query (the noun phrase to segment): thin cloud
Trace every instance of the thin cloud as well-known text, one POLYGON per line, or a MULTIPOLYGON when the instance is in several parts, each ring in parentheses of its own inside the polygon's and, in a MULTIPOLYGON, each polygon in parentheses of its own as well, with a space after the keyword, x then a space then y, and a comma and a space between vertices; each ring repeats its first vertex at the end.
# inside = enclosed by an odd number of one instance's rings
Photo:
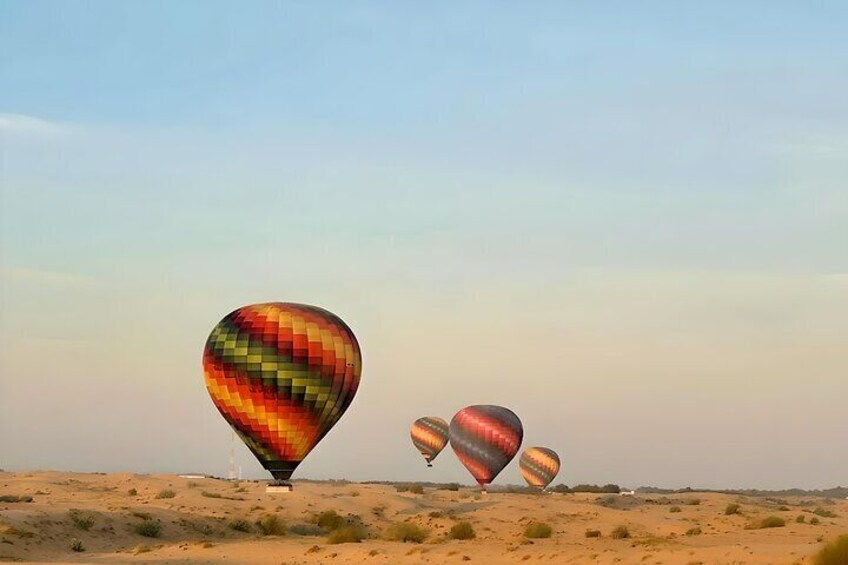
POLYGON ((10 267, 2 271, 2 275, 4 279, 54 286, 77 288, 87 288, 97 285, 98 282, 96 278, 84 275, 51 270, 29 268, 27 267, 10 267))
POLYGON ((66 125, 23 114, 0 113, 0 133, 7 134, 15 134, 31 136, 57 136, 68 132, 70 128, 66 125))

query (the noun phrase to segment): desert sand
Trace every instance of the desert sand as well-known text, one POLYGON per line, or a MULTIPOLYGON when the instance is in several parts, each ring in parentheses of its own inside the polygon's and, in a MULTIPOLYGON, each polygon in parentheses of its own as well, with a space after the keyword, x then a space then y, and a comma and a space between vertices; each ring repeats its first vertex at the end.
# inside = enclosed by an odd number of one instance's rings
POLYGON ((107 563, 232 563, 257 564, 368 563, 511 563, 515 562, 661 564, 805 564, 824 542, 848 531, 848 501, 797 497, 778 500, 709 493, 664 495, 530 494, 491 493, 481 497, 471 486, 455 491, 426 488, 424 494, 398 491, 394 486, 347 483, 296 482, 293 493, 267 494, 264 482, 182 478, 174 475, 86 474, 51 472, 9 473, 0 473, 0 496, 33 497, 31 502, 0 502, 0 562, 107 563), (297 535, 292 530, 315 534, 314 515, 327 510, 361 518, 369 536, 361 543, 328 544, 326 534, 297 535), (410 520, 429 532, 423 543, 406 543, 384 539, 390 525, 410 520), (290 530, 284 536, 262 535, 255 524, 261 517, 276 514, 290 530), (459 521, 470 521, 478 537, 470 540, 448 540, 447 532, 459 521), (524 528, 531 522, 547 522, 554 531, 549 539, 525 539, 524 528), (161 536, 152 538, 137 534, 138 525, 147 521, 161 523, 161 536), (764 529, 745 529, 771 515, 785 519, 786 526, 764 529), (613 539, 609 534, 620 524, 628 528, 631 538, 613 539), (251 531, 241 532, 231 527, 235 520, 244 520, 251 531), (727 504, 740 504, 740 514, 724 515, 727 504), (599 530, 602 537, 586 538, 586 530, 599 530), (165 490, 173 491, 172 498, 156 498, 165 490), (71 550, 75 539, 83 551, 71 550))

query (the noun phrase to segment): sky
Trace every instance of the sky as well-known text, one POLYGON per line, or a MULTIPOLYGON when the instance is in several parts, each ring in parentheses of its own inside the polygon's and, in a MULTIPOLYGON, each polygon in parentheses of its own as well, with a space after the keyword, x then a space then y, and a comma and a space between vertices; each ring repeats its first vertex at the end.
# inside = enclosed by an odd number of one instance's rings
MULTIPOLYGON (((221 316, 246 303, 285 301, 321 305, 344 318, 364 349, 361 388, 346 415, 299 468, 295 477, 473 482, 448 448, 428 470, 408 438, 409 423, 421 415, 445 417, 470 404, 505 404, 523 419, 526 444, 553 447, 564 461, 557 482, 728 488, 817 488, 848 484, 848 35, 848 8, 843 2, 638 2, 62 2, 1 0, 0 22, 0 469, 227 473, 231 435, 205 391, 201 364, 202 344, 221 316)), ((246 477, 266 476, 245 447, 236 455, 246 477)), ((515 461, 496 482, 521 482, 515 461)))

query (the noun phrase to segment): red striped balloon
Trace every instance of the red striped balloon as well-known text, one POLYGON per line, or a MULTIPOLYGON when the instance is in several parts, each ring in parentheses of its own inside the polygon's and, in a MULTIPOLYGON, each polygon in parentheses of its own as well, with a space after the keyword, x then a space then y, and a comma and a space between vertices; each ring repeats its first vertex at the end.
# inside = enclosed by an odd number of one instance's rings
POLYGON ((459 459, 483 489, 505 468, 519 450, 523 437, 523 429, 520 419, 511 411, 504 407, 489 405, 479 405, 464 408, 455 414, 450 425, 450 444, 459 459))

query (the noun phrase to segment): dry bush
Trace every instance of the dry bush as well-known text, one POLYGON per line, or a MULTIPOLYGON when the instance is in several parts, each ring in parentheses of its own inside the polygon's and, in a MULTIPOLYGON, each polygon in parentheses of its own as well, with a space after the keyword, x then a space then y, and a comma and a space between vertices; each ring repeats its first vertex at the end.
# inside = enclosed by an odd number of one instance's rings
POLYGON ((813 565, 845 565, 848 561, 848 535, 842 535, 832 542, 829 543, 816 554, 813 560, 813 565))
POLYGON ((452 526, 449 532, 449 538, 457 540, 467 540, 476 538, 476 533, 472 525, 469 522, 463 521, 452 526))
POLYGON ((346 525, 331 531, 327 538, 327 543, 331 544, 354 543, 359 543, 366 538, 366 534, 364 528, 359 525, 346 525))
POLYGON ((833 511, 828 510, 821 507, 817 507, 812 513, 818 516, 826 518, 836 518, 837 516, 833 511))
POLYGON ((750 524, 746 526, 746 529, 765 529, 770 528, 785 527, 785 519, 775 516, 769 516, 756 523, 750 524))
POLYGON ((630 538, 630 533, 628 527, 623 525, 620 525, 614 528, 610 534, 611 539, 623 539, 630 538))
POLYGON ((345 519, 334 510, 328 510, 312 517, 311 522, 326 533, 340 528, 345 525, 345 519))
POLYGON ((150 520, 144 520, 134 528, 135 533, 144 537, 157 538, 161 536, 162 527, 158 521, 150 520))
POLYGON ((686 531, 685 535, 688 536, 695 536, 700 535, 703 533, 701 528, 699 527, 693 527, 686 531))
POLYGON ((409 522, 404 522, 391 525, 387 530, 385 534, 385 539, 392 541, 396 541, 417 543, 421 543, 429 536, 428 531, 413 523, 409 522))
POLYGON ((241 519, 236 519, 231 521, 228 525, 229 528, 235 531, 244 532, 251 532, 252 528, 251 524, 247 520, 241 519))
POLYGON ((258 520, 256 524, 262 534, 268 536, 281 536, 286 534, 286 527, 283 521, 276 515, 267 515, 258 520))
POLYGON ((585 537, 588 538, 600 538, 601 536, 601 531, 599 530, 586 530, 585 533, 585 537))
POLYGON ((734 503, 732 503, 727 505, 724 511, 724 515, 732 515, 741 514, 741 505, 734 503))
POLYGON ((128 495, 131 496, 137 496, 138 493, 137 490, 138 489, 132 488, 128 490, 128 495))
POLYGON ((155 497, 157 499, 167 499, 174 498, 176 495, 175 491, 168 489, 164 489, 159 491, 155 497))
POLYGON ((798 515, 796 518, 795 522, 801 524, 805 523, 805 517, 802 513, 802 515, 798 515))
POLYGON ((321 528, 316 525, 312 524, 294 524, 287 529, 290 534, 301 536, 319 536, 325 533, 321 528))
POLYGON ((80 511, 72 508, 69 512, 69 517, 76 528, 81 530, 88 531, 94 524, 94 517, 89 514, 85 514, 80 511))
POLYGON ((2 495, 0 498, 0 502, 7 503, 29 503, 33 502, 32 496, 28 496, 26 495, 22 496, 10 495, 2 495))
POLYGON ((70 545, 70 549, 75 552, 84 552, 85 548, 81 540, 74 538, 71 541, 70 545))
POLYGON ((672 513, 678 513, 682 512, 682 509, 678 506, 672 506, 669 508, 669 512, 672 513))
POLYGON ((549 538, 553 532, 551 526, 545 523, 530 523, 525 529, 524 536, 529 539, 536 539, 549 538))

